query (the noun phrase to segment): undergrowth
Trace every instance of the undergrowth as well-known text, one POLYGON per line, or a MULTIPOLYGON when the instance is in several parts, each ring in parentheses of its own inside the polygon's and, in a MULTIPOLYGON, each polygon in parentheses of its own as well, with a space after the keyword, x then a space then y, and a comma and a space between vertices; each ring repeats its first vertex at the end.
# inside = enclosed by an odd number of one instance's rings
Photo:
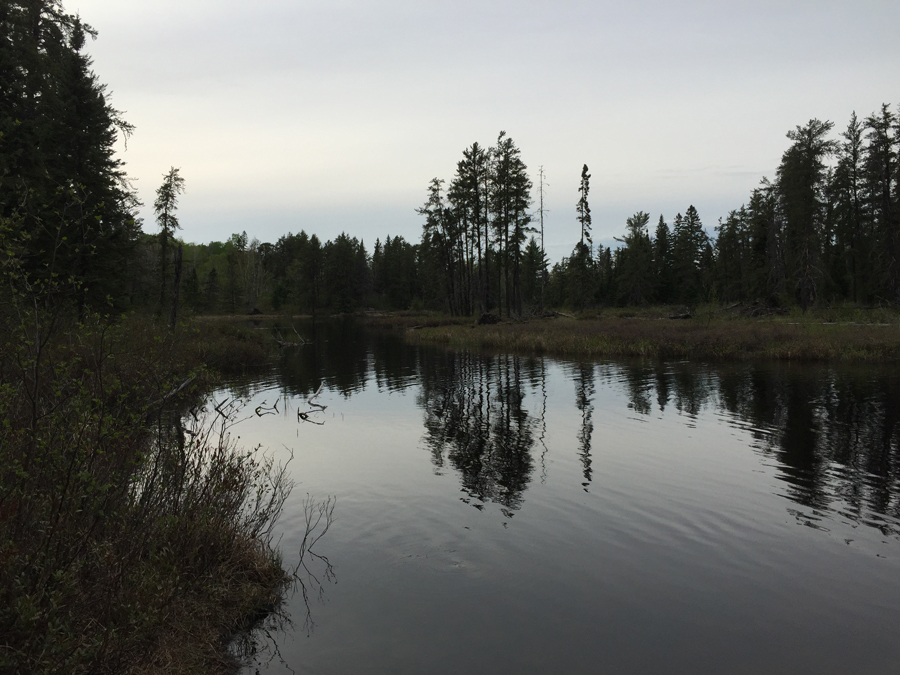
POLYGON ((95 315, 79 317, 64 305, 24 292, 0 307, 3 337, 0 358, 0 673, 85 673, 214 672, 230 666, 227 643, 253 617, 276 605, 291 582, 272 543, 270 531, 291 486, 284 471, 259 451, 238 449, 228 433, 234 409, 203 399, 212 377, 204 364, 233 355, 233 342, 250 344, 249 353, 260 355, 254 341, 226 335, 224 339, 191 329, 170 330, 140 316, 115 320, 95 315))

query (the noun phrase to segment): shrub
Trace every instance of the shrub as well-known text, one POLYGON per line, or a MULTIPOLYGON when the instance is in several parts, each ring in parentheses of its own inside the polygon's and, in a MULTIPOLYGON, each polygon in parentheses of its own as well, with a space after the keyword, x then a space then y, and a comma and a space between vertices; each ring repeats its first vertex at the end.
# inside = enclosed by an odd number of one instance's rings
POLYGON ((210 379, 190 330, 175 334, 139 316, 115 321, 94 314, 79 318, 76 311, 42 297, 19 294, 0 308, 3 336, 0 358, 0 655, 0 672, 57 673, 119 673, 157 668, 166 672, 192 671, 225 658, 225 644, 259 609, 273 606, 290 582, 272 545, 269 533, 291 486, 283 470, 259 452, 237 449, 227 432, 235 411, 227 405, 203 405, 202 395, 210 379), (173 661, 174 646, 184 645, 180 661, 173 661))

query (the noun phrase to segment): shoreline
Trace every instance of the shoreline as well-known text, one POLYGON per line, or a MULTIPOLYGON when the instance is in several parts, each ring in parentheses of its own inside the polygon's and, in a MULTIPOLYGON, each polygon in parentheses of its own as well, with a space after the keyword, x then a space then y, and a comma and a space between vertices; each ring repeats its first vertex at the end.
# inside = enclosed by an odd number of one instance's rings
POLYGON ((694 318, 673 320, 657 314, 638 316, 605 315, 580 318, 561 316, 476 325, 473 318, 422 316, 404 316, 366 319, 370 326, 401 331, 406 340, 414 343, 442 345, 454 349, 486 349, 587 358, 610 357, 635 357, 665 359, 693 359, 705 361, 763 359, 802 361, 878 362, 895 363, 900 361, 900 323, 887 322, 831 321, 816 315, 755 318, 714 316, 710 313, 701 313, 694 318))
POLYGON ((213 411, 207 401, 219 375, 237 364, 253 367, 268 359, 265 336, 228 325, 209 327, 188 321, 173 331, 147 317, 131 316, 110 322, 93 315, 82 323, 59 315, 56 329, 39 345, 26 340, 33 321, 11 326, 4 347, 0 415, 9 421, 0 431, 0 475, 5 489, 0 498, 0 624, 6 649, 0 651, 0 671, 130 673, 235 673, 242 665, 232 645, 266 617, 277 613, 293 582, 270 531, 293 484, 287 472, 263 453, 241 446, 228 435, 239 410, 222 400, 213 411), (13 355, 29 368, 14 371, 13 355))

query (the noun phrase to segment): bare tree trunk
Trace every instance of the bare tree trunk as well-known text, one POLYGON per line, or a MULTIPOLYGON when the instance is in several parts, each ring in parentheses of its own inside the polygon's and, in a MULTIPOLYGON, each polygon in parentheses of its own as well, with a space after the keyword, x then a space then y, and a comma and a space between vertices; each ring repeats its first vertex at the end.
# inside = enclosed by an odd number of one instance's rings
POLYGON ((182 268, 182 244, 179 244, 175 251, 174 270, 174 281, 173 296, 170 325, 174 329, 176 324, 179 301, 180 284, 182 268))

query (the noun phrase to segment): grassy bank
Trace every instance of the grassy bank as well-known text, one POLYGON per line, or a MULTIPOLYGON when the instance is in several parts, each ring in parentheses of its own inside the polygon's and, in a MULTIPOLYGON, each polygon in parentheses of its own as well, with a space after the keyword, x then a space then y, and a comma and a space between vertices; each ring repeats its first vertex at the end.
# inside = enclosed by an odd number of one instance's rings
POLYGON ((250 367, 266 362, 271 341, 264 335, 237 327, 184 326, 173 332, 139 316, 113 321, 99 317, 79 318, 59 308, 32 306, 31 311, 3 312, 0 363, 0 673, 212 673, 235 668, 227 648, 232 638, 279 601, 290 582, 269 535, 291 485, 282 471, 259 453, 234 446, 228 434, 234 411, 225 406, 214 411, 204 397, 216 377, 211 367, 250 367))
POLYGON ((711 308, 692 313, 692 318, 673 320, 671 307, 640 310, 621 310, 577 318, 564 316, 477 326, 472 322, 427 326, 406 330, 406 339, 417 342, 441 344, 456 348, 487 348, 529 353, 546 353, 572 357, 645 357, 675 359, 729 360, 755 358, 801 360, 896 361, 900 358, 900 314, 888 311, 823 311, 751 318, 737 312, 711 308))

